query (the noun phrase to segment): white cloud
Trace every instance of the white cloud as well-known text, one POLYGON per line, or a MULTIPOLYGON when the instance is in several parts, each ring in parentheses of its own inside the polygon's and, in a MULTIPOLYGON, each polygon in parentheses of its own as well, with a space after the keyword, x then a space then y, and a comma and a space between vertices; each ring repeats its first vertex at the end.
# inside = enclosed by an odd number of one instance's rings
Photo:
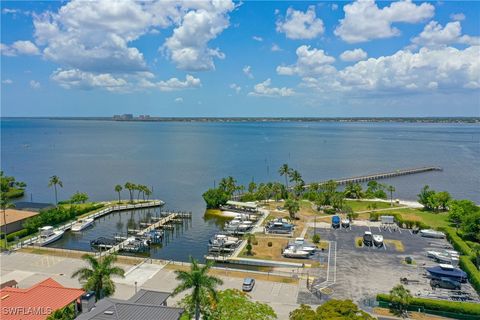
POLYGON ((341 60, 346 61, 356 61, 363 60, 367 58, 367 54, 364 50, 360 48, 357 48, 353 50, 347 50, 343 52, 340 56, 341 60))
POLYGON ((251 66, 247 65, 245 66, 244 66, 242 70, 245 75, 250 78, 253 79, 254 77, 252 73, 251 66))
POLYGON ((417 46, 436 47, 446 46, 452 44, 460 43, 461 44, 476 45, 480 45, 480 37, 473 37, 466 35, 462 35, 461 25, 459 21, 449 22, 443 28, 437 21, 432 21, 427 24, 422 32, 416 37, 412 39, 412 43, 417 46))
POLYGON ((38 81, 32 80, 29 83, 31 88, 35 89, 39 89, 41 85, 40 84, 38 81))
POLYGON ((20 12, 17 9, 3 8, 2 11, 3 14, 14 14, 20 12))
POLYGON ((10 79, 6 79, 2 80, 3 85, 4 84, 7 84, 8 85, 13 83, 14 82, 10 79))
POLYGON ((187 74, 185 81, 174 78, 164 81, 153 81, 154 75, 148 72, 133 74, 119 74, 115 75, 108 73, 95 73, 82 71, 78 69, 71 69, 67 70, 57 69, 51 76, 52 80, 56 81, 63 87, 67 89, 73 88, 87 90, 98 88, 102 88, 108 91, 115 92, 129 92, 137 90, 140 88, 145 89, 157 89, 160 91, 172 91, 198 87, 202 85, 199 79, 187 74))
POLYGON ((199 71, 206 70, 211 70, 215 68, 213 60, 215 58, 223 59, 225 56, 218 48, 212 49, 208 47, 208 42, 214 39, 229 26, 229 20, 228 13, 235 8, 234 2, 229 1, 218 1, 206 2, 198 1, 193 3, 200 7, 195 10, 191 10, 184 15, 180 25, 173 31, 173 35, 166 39, 164 46, 168 55, 179 69, 199 71))
POLYGON ((462 13, 454 13, 450 15, 450 18, 455 21, 462 21, 466 19, 466 16, 462 13))
POLYGON ((418 53, 413 53, 407 50, 401 50, 390 56, 383 56, 375 59, 371 58, 357 63, 339 72, 337 79, 343 87, 378 91, 407 88, 421 90, 436 88, 441 88, 445 90, 456 90, 468 88, 480 88, 480 61, 478 57, 480 50, 479 45, 462 50, 450 47, 435 49, 422 48, 418 53))
POLYGON ((323 90, 355 91, 355 93, 368 92, 378 95, 384 93, 398 94, 403 91, 430 92, 437 89, 441 89, 443 93, 476 89, 480 89, 480 61, 478 57, 480 53, 480 46, 473 46, 463 50, 447 47, 435 49, 423 48, 416 54, 408 50, 401 50, 390 56, 383 56, 362 61, 337 72, 334 76, 327 78, 307 79, 306 83, 313 87, 323 90))
POLYGON ((331 6, 331 8, 334 12, 335 11, 338 9, 338 4, 333 3, 331 6))
POLYGON ((175 103, 180 103, 178 104, 183 103, 183 101, 184 101, 182 97, 178 97, 174 99, 175 103))
POLYGON ((40 52, 38 48, 35 44, 30 41, 26 41, 20 40, 19 41, 15 41, 12 45, 9 46, 2 43, 0 47, 0 48, 2 55, 8 56, 27 55, 38 55, 40 52))
POLYGON ((263 38, 259 36, 253 36, 252 39, 259 42, 263 42, 263 38))
POLYGON ((174 91, 179 90, 199 87, 201 86, 201 82, 199 78, 196 78, 191 75, 186 75, 185 81, 182 81, 177 78, 172 78, 168 80, 164 81, 152 82, 148 80, 143 79, 141 86, 147 88, 156 88, 162 91, 174 91))
POLYGON ((344 5, 345 18, 340 20, 340 25, 335 29, 334 33, 346 42, 352 43, 363 42, 375 39, 387 38, 400 35, 400 31, 396 28, 391 25, 396 22, 411 23, 418 23, 432 17, 435 11, 434 6, 428 3, 424 3, 417 5, 410 0, 400 1, 394 2, 380 10, 374 0, 358 0, 350 4, 344 5))
POLYGON ((271 51, 274 52, 282 51, 282 50, 278 45, 274 43, 273 45, 272 43, 271 51))
POLYGON ((127 89, 128 84, 127 80, 119 76, 116 77, 108 73, 94 73, 82 71, 78 69, 74 69, 66 70, 58 69, 51 74, 51 78, 65 88, 68 89, 74 88, 87 90, 95 88, 103 88, 109 91, 122 91, 127 89))
POLYGON ((55 12, 48 11, 33 15, 35 41, 37 45, 42 47, 44 58, 60 65, 62 74, 53 74, 51 78, 61 80, 63 86, 76 87, 100 87, 104 85, 107 90, 115 91, 119 87, 134 89, 133 84, 148 86, 149 78, 144 76, 149 69, 142 53, 132 43, 146 34, 157 34, 160 30, 174 27, 173 34, 167 38, 163 47, 173 63, 180 69, 209 70, 214 68, 213 57, 224 58, 219 49, 208 48, 208 42, 216 37, 229 25, 228 14, 235 6, 229 1, 149 1, 144 2, 129 0, 93 1, 72 0, 62 6, 55 12), (68 70, 69 75, 82 85, 67 85, 60 75, 66 76, 68 70), (123 85, 123 81, 134 81, 123 85))
POLYGON ((240 93, 241 89, 242 89, 241 86, 238 85, 234 83, 231 83, 229 87, 234 90, 237 94, 240 93))
POLYGON ((249 96, 253 96, 276 97, 284 97, 291 96, 294 94, 294 90, 290 88, 285 87, 279 88, 275 87, 271 87, 271 80, 270 78, 268 79, 255 85, 253 91, 248 93, 249 96))
POLYGON ((324 33, 324 25, 322 20, 316 17, 315 6, 309 6, 306 12, 298 11, 288 7, 285 19, 279 18, 276 23, 276 30, 281 33, 285 33, 286 37, 290 39, 312 39, 324 33))
POLYGON ((310 46, 303 45, 298 47, 296 51, 297 57, 297 61, 294 65, 284 66, 278 66, 276 70, 278 74, 283 75, 299 75, 301 76, 316 75, 334 72, 334 67, 330 65, 335 61, 335 58, 325 54, 324 50, 313 48, 310 49, 310 46))

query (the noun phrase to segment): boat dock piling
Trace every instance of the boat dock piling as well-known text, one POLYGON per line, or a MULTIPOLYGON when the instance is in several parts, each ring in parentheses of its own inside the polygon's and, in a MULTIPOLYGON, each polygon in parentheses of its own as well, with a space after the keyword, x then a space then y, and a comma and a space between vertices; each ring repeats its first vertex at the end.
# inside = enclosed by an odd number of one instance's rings
MULTIPOLYGON (((180 219, 184 219, 191 218, 191 213, 183 212, 170 212, 167 216, 162 213, 163 217, 152 219, 157 221, 150 223, 142 223, 139 225, 146 226, 143 230, 128 229, 128 233, 133 233, 141 237, 147 234, 153 230, 165 228, 167 226, 171 223, 179 220, 180 219)), ((125 240, 113 246, 107 250, 102 252, 98 252, 97 255, 109 254, 114 253, 121 250, 127 250, 131 249, 129 243, 129 239, 125 239, 125 240)))

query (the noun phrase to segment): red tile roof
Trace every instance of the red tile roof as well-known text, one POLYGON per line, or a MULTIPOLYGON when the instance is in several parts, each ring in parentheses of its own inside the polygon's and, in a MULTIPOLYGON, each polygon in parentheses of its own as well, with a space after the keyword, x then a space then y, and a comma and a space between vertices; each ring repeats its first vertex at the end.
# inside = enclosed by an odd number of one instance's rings
POLYGON ((82 289, 70 288, 66 288, 51 278, 49 278, 27 289, 13 288, 8 287, 0 290, 0 304, 1 314, 0 318, 3 320, 38 320, 45 319, 55 310, 63 308, 76 300, 85 293, 82 289))

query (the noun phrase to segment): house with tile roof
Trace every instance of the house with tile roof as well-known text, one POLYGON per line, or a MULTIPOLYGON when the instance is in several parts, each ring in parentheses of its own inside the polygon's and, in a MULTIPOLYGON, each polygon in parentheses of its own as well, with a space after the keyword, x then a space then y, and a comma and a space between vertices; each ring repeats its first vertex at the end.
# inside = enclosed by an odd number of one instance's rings
POLYGON ((1 314, 0 318, 3 320, 41 320, 45 319, 49 316, 56 310, 61 309, 73 303, 75 304, 75 310, 77 310, 77 304, 80 298, 85 292, 81 289, 65 287, 51 278, 49 278, 27 289, 21 288, 5 287, 0 290, 0 298, 1 314))

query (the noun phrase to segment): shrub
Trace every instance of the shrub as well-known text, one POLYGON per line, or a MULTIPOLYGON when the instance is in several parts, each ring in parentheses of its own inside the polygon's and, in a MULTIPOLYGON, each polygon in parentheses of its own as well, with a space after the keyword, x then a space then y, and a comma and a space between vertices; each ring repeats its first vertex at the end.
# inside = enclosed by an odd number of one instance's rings
POLYGON ((320 242, 320 235, 316 234, 314 234, 312 238, 313 243, 317 243, 316 244, 320 242))
POLYGON ((30 234, 29 230, 27 229, 22 229, 18 231, 12 233, 7 236, 7 241, 12 242, 10 241, 14 241, 17 236, 19 239, 24 237, 30 234))
POLYGON ((360 247, 364 246, 363 245, 363 240, 362 239, 358 239, 357 241, 357 245, 360 247))
POLYGON ((379 219, 379 215, 381 215, 377 212, 370 212, 369 220, 372 221, 378 221, 379 219))
POLYGON ((334 214, 336 213, 336 210, 333 208, 328 208, 323 210, 325 214, 331 214, 329 215, 334 214))
MULTIPOLYGON (((410 309, 415 310, 422 307, 428 310, 433 310, 464 314, 471 315, 480 315, 480 304, 476 303, 462 302, 430 299, 420 298, 413 297, 410 302, 410 309)), ((391 302, 389 294, 377 294, 377 301, 381 301, 390 303, 391 302)))
POLYGON ((272 242, 268 241, 270 242, 267 243, 268 247, 272 247, 273 243, 272 245, 272 242))
POLYGON ((413 263, 413 259, 410 257, 405 257, 405 262, 408 264, 412 264, 413 263))

